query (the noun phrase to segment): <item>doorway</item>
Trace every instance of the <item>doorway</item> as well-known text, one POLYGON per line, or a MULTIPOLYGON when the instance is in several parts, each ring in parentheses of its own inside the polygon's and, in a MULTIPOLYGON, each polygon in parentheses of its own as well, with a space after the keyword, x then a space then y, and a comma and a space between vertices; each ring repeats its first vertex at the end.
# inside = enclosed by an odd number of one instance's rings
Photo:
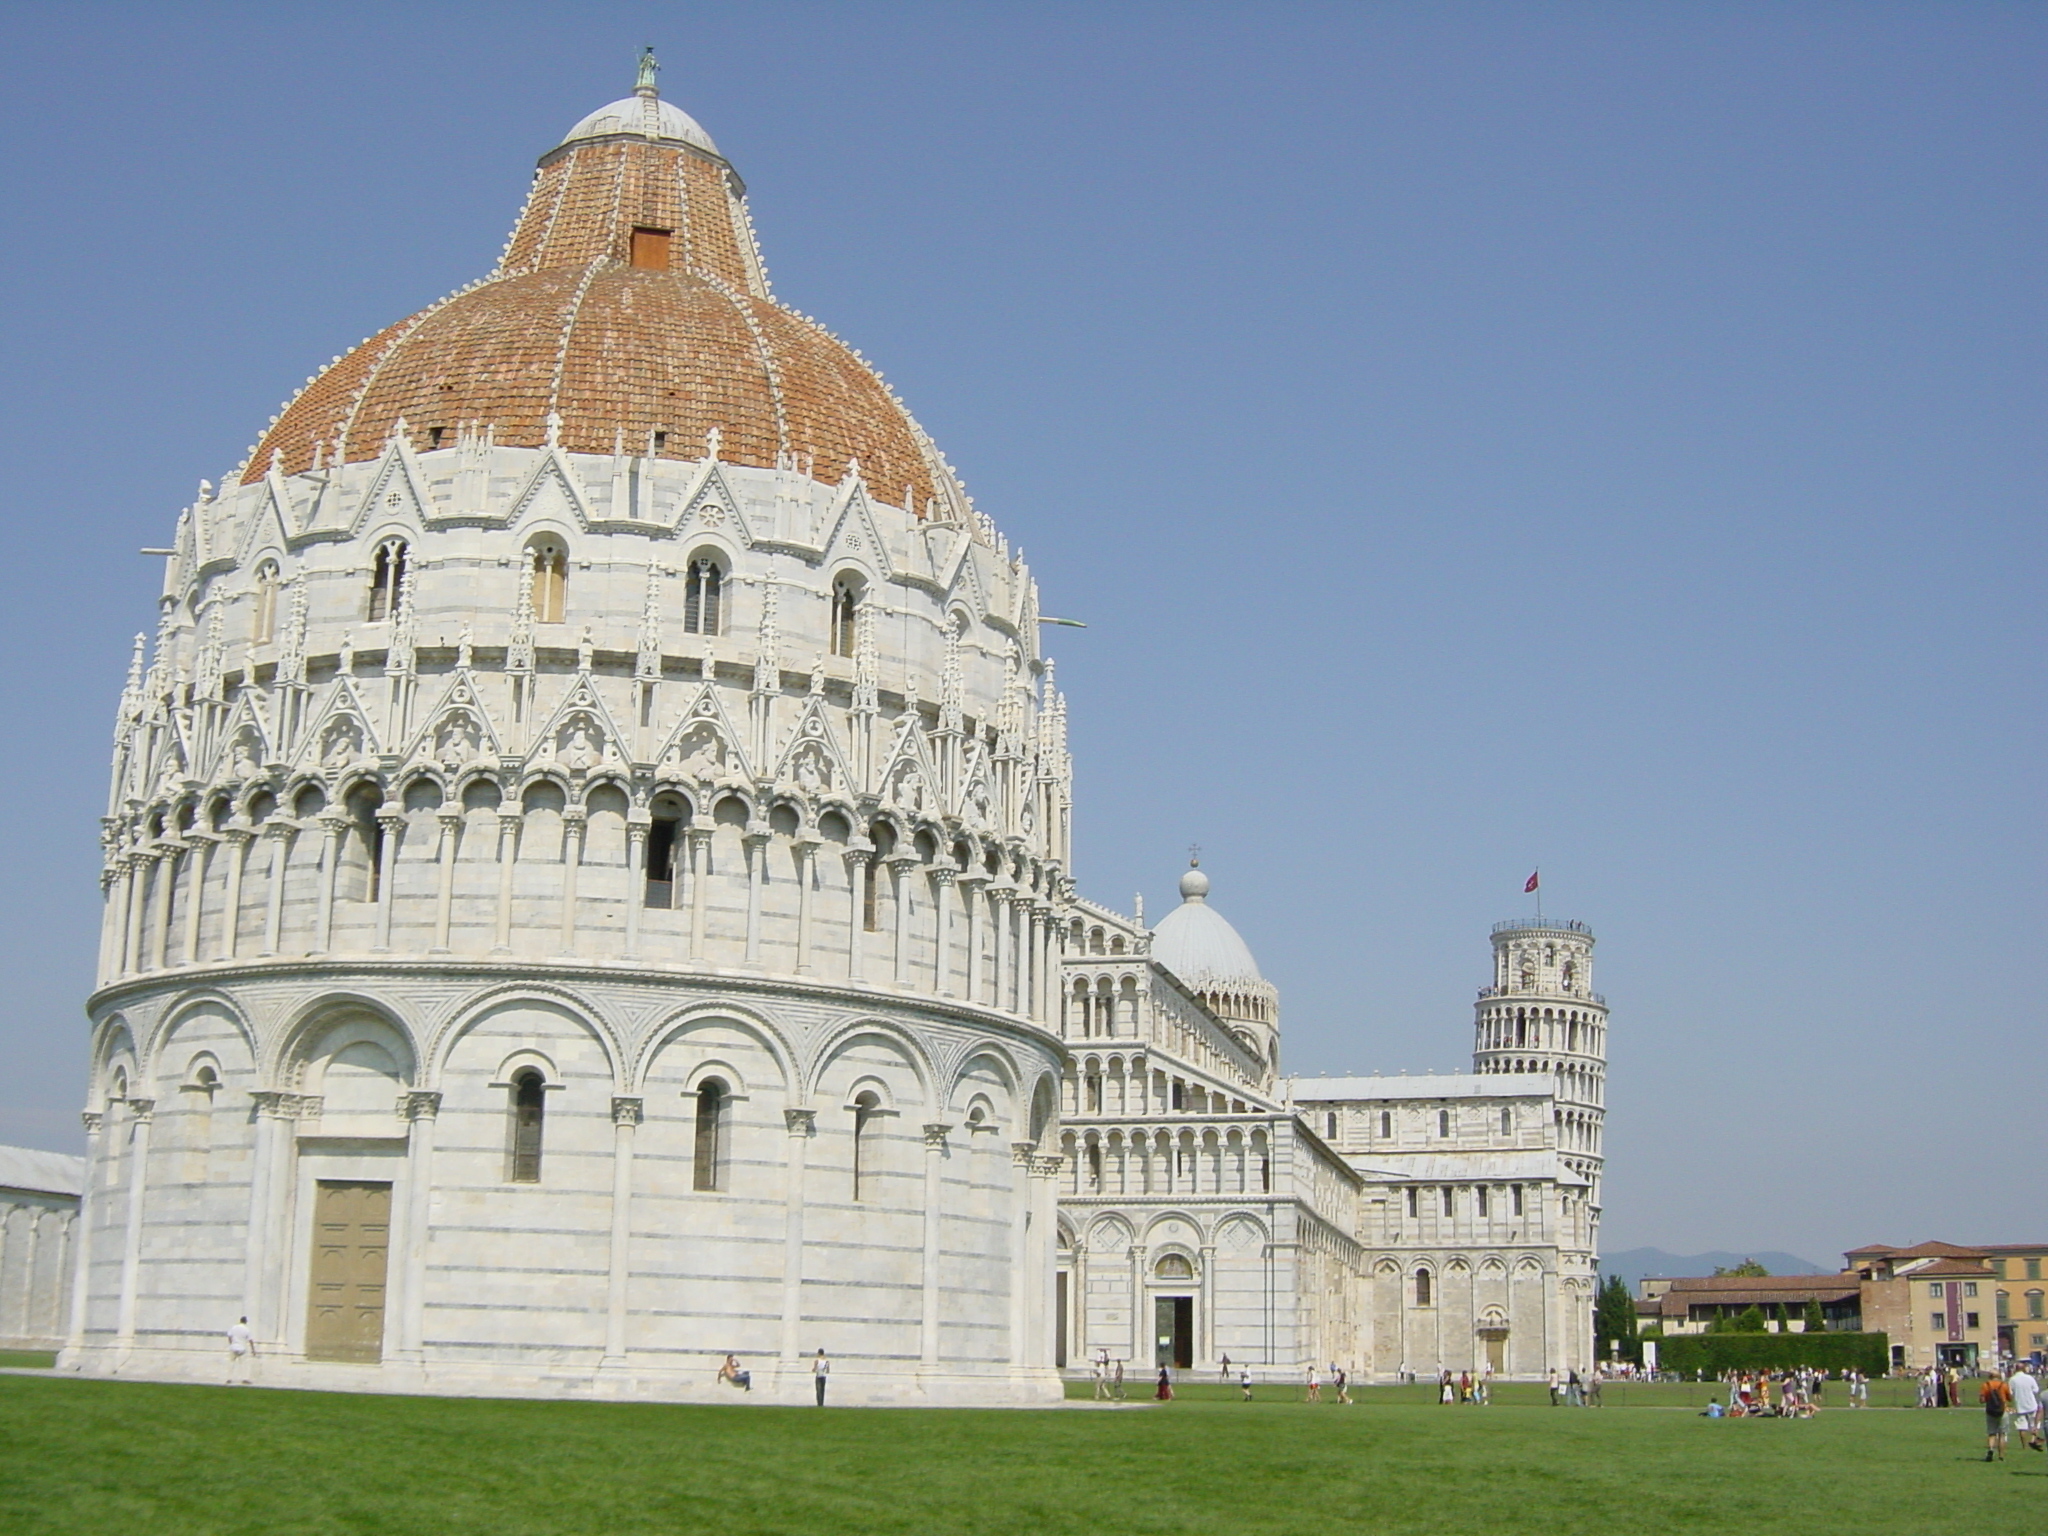
POLYGON ((1505 1369, 1505 1347, 1509 1331, 1504 1328, 1482 1328, 1480 1332, 1488 1371, 1494 1375, 1501 1375, 1505 1369))
POLYGON ((319 1179, 316 1183, 306 1347, 307 1359, 372 1364, 381 1361, 390 1230, 391 1183, 319 1179))
POLYGON ((1155 1298, 1155 1365, 1187 1370, 1193 1366, 1193 1298, 1185 1296, 1155 1298))

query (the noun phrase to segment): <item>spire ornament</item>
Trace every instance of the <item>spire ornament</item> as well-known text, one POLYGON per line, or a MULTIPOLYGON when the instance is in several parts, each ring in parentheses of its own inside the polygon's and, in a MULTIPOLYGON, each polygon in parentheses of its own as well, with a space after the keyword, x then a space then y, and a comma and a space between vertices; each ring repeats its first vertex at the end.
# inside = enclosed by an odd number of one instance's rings
POLYGON ((658 95, 657 78, 660 68, 653 45, 644 46, 639 57, 635 91, 637 95, 650 96, 658 95))

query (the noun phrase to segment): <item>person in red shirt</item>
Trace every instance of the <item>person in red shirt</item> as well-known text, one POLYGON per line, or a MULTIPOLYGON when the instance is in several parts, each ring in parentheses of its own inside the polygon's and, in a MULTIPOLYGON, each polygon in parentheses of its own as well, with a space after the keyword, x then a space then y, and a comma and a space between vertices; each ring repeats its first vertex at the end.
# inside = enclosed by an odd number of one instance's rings
POLYGON ((1987 1444, 1986 1462, 2005 1460, 2006 1438, 2004 1429, 2005 1417, 2011 1405, 2011 1395, 2003 1379, 1994 1372, 1980 1388, 1979 1397, 1986 1416, 1987 1444))

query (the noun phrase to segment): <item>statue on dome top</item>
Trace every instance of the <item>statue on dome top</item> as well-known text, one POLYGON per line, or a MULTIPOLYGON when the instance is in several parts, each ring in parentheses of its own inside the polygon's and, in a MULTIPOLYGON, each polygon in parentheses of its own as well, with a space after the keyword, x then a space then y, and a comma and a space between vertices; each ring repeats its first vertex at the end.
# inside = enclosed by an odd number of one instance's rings
POLYGON ((644 47, 640 56, 635 89, 636 93, 653 94, 657 91, 656 79, 660 67, 651 44, 644 47))

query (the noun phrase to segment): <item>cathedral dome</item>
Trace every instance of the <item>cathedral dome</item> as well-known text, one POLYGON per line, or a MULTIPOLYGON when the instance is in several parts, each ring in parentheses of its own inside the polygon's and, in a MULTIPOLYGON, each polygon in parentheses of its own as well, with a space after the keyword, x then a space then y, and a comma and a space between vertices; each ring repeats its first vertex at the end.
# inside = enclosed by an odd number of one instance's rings
POLYGON ((1179 881, 1183 903, 1160 922, 1153 932, 1152 954, 1185 983, 1200 990, 1249 990, 1266 985, 1252 954, 1237 930, 1207 902, 1209 878, 1193 867, 1179 881))
POLYGON ((767 468, 789 465, 834 483, 855 467, 877 496, 924 514, 935 497, 951 500, 952 478, 901 403, 857 354, 818 324, 774 301, 756 243, 741 182, 698 124, 647 89, 585 118, 540 163, 522 216, 495 271, 484 280, 373 335, 307 382, 255 447, 242 479, 375 459, 401 431, 422 451, 473 431, 504 447, 558 446, 573 453, 698 459, 712 450, 725 462, 767 468))

